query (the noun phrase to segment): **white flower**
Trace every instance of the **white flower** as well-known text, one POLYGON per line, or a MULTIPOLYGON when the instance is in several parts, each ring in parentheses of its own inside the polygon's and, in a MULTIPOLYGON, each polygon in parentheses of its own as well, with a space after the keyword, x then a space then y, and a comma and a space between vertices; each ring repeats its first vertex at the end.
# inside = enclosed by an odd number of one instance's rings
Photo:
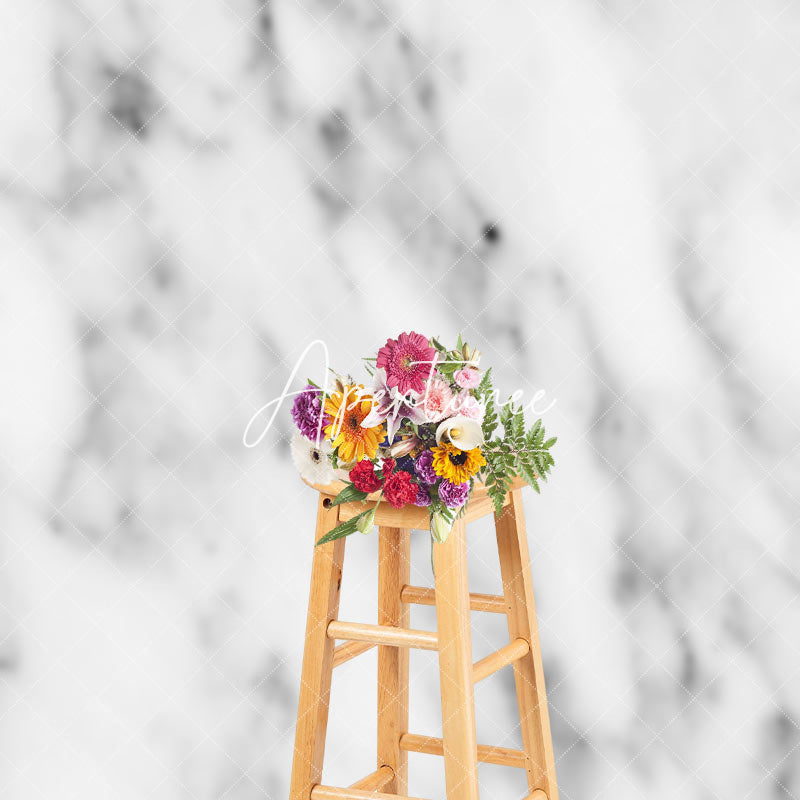
POLYGON ((308 439, 299 432, 295 432, 291 441, 291 454, 293 462, 303 479, 311 483, 324 485, 333 481, 335 477, 329 456, 332 451, 330 443, 325 440, 321 441, 319 449, 315 442, 308 439))
POLYGON ((441 445, 441 439, 445 438, 456 447, 462 450, 471 450, 484 444, 484 440, 481 425, 476 421, 460 415, 443 421, 438 426, 436 432, 436 443, 441 445))

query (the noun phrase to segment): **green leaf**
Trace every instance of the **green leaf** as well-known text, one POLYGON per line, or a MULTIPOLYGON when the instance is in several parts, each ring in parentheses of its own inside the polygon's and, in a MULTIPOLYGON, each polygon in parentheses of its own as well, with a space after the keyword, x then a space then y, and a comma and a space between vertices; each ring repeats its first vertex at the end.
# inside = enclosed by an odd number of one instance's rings
POLYGON ((537 474, 533 464, 531 454, 526 452, 520 454, 520 469, 522 477, 531 485, 535 485, 537 478, 537 474))
POLYGON ((461 364, 453 363, 437 363, 437 368, 438 372, 439 372, 447 377, 452 378, 454 374, 461 366, 461 364))
POLYGON ((359 501, 363 501, 369 494, 358 489, 353 484, 349 484, 343 488, 331 503, 332 506, 336 506, 346 502, 359 501))
POLYGON ((491 376, 492 368, 488 368, 482 377, 480 382, 476 390, 476 396, 481 397, 491 391, 492 386, 491 381, 491 376))
POLYGON ((489 493, 494 505, 495 512, 498 516, 502 514, 503 504, 505 499, 506 491, 504 487, 500 486, 495 486, 489 493))
POLYGON ((373 512, 372 507, 349 520, 338 525, 322 537, 316 544, 318 546, 354 533, 358 528, 359 521, 367 515, 373 512))
POLYGON ((482 424, 482 429, 485 441, 489 441, 492 437, 497 427, 498 421, 493 399, 488 394, 485 398, 485 413, 484 420, 482 424))

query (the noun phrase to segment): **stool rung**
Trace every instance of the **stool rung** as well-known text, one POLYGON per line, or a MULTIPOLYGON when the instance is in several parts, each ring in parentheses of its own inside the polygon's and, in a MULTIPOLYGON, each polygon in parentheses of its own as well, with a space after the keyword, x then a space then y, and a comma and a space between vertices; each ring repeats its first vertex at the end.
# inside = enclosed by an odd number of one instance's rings
POLYGON ((394 770, 388 765, 383 765, 375 771, 356 782, 350 785, 349 789, 364 790, 374 792, 379 792, 394 778, 395 774, 394 770))
MULTIPOLYGON (((523 751, 512 749, 478 744, 477 749, 477 757, 479 761, 498 765, 522 768, 527 768, 527 757, 523 751)), ((443 742, 441 738, 431 737, 408 733, 403 733, 400 738, 399 743, 400 749, 411 752, 415 752, 442 756, 444 752, 443 742)), ((537 797, 532 800, 539 800, 537 797)))
POLYGON ((334 648, 333 667, 336 667, 367 651, 371 650, 375 645, 369 642, 355 641, 350 641, 334 648))
POLYGON ((502 668, 527 655, 530 650, 529 642, 522 638, 516 639, 473 665, 473 683, 476 683, 493 674, 502 668))
POLYGON ((362 790, 321 785, 317 784, 311 789, 310 800, 420 800, 417 798, 413 798, 390 794, 366 790, 362 790))
MULTIPOLYGON (((477 611, 506 614, 507 610, 503 596, 475 593, 470 593, 470 610, 477 611)), ((409 603, 435 606, 435 590, 430 588, 407 585, 401 589, 401 601, 409 603)))
POLYGON ((369 642, 375 645, 381 645, 401 647, 412 647, 430 650, 438 650, 438 638, 436 633, 428 631, 416 630, 380 625, 345 622, 334 620, 327 625, 327 636, 332 639, 342 639, 353 641, 369 642))

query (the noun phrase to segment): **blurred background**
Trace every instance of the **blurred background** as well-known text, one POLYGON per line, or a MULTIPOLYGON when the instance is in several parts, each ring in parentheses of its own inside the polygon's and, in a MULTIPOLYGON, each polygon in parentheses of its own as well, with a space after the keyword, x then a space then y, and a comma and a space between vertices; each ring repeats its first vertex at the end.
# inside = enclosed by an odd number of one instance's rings
MULTIPOLYGON (((0 794, 4 799, 246 800, 287 797, 317 497, 301 483, 290 461, 288 406, 258 448, 244 449, 241 436, 252 413, 280 393, 309 340, 324 339, 336 369, 352 372, 389 337, 411 329, 478 346, 503 390, 546 391, 557 466, 541 497, 527 491, 526 509, 562 799, 800 798, 800 459, 799 394, 800 8, 787 0, 563 0, 546 2, 454 0, 5 0, 0 9, 0 571, 0 794)), ((350 783, 374 768, 374 652, 344 666, 335 676, 325 782, 350 783)), ((368 622, 375 619, 376 536, 348 540, 342 617, 368 622)), ((519 735, 511 676, 506 669, 477 689, 479 741, 515 747, 519 735)), ((440 725, 435 659, 412 655, 412 731, 436 735, 440 725)), ((490 529, 470 530, 473 590, 497 592, 499 572, 490 529)), ((411 795, 443 798, 442 763, 434 756, 411 755, 411 795)), ((481 766, 482 798, 523 798, 523 775, 481 766)), ((475 658, 506 641, 497 621, 475 619, 475 658)), ((426 536, 414 542, 414 583, 431 585, 426 536)), ((314 352, 300 373, 320 380, 325 366, 314 352)), ((413 627, 434 625, 425 607, 413 609, 413 627)))

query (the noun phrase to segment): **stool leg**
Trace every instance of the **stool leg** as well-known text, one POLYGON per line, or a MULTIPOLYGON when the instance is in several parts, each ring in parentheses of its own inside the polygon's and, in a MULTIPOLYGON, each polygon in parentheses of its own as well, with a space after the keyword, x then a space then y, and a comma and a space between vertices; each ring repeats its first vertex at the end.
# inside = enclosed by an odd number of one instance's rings
MULTIPOLYGON (((390 766, 396 775, 382 791, 389 794, 408 795, 408 760, 406 752, 399 749, 400 734, 408 732, 409 649, 405 647, 378 646, 377 767, 390 766)), ((410 529, 379 527, 378 615, 378 625, 409 628, 409 606, 401 601, 401 590, 410 580, 410 529)))
POLYGON ((495 519, 501 573, 511 640, 520 636, 530 643, 530 653, 513 664, 524 751, 528 758, 528 782, 530 791, 543 790, 549 800, 558 800, 558 794, 542 660, 533 591, 521 491, 517 489, 511 493, 511 501, 495 519))
MULTIPOLYGON (((312 787, 321 782, 321 778, 329 705, 332 669, 335 642, 327 637, 327 626, 338 614, 345 539, 341 538, 315 548, 313 557, 304 654, 302 668, 290 793, 290 800, 309 800, 312 787)), ((327 498, 320 494, 315 541, 338 524, 338 507, 326 508, 324 503, 327 498)))
POLYGON ((472 673, 472 656, 465 530, 464 520, 457 520, 446 542, 433 544, 442 711, 443 719, 443 745, 447 800, 478 800, 477 749, 472 673))

